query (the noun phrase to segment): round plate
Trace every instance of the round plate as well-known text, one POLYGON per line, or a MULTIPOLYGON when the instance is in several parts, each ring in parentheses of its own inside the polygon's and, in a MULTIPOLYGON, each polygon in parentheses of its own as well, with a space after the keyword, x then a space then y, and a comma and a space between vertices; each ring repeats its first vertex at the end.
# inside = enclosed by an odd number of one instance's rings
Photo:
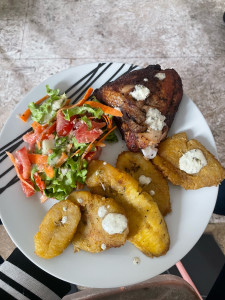
MULTIPOLYGON (((72 244, 59 256, 49 260, 42 259, 34 254, 34 244, 33 237, 38 230, 39 225, 47 211, 55 201, 51 200, 42 205, 39 200, 39 193, 30 198, 26 198, 23 193, 19 182, 10 186, 6 185, 16 174, 13 168, 1 178, 1 191, 0 208, 2 221, 12 240, 23 253, 34 263, 47 272, 63 280, 79 285, 98 288, 115 287, 133 284, 146 280, 163 272, 172 266, 186 255, 199 239, 208 223, 217 198, 218 187, 203 188, 195 191, 187 191, 180 187, 170 185, 170 192, 172 211, 165 219, 168 226, 171 242, 169 251, 165 255, 158 258, 150 258, 146 256, 128 242, 123 247, 112 249, 96 254, 85 252, 73 253, 72 244), (139 257, 142 262, 138 265, 133 265, 133 257, 139 257)), ((90 85, 96 89, 106 82, 114 79, 126 72, 137 67, 119 63, 96 63, 76 67, 63 71, 51 77, 32 90, 16 107, 5 125, 1 134, 0 143, 2 147, 17 137, 29 128, 30 124, 25 124, 16 117, 26 109, 29 102, 38 100, 46 94, 45 89, 46 83, 52 88, 58 88, 63 92, 72 87, 66 95, 74 101, 80 98, 90 85)), ((216 156, 216 146, 211 132, 203 116, 194 103, 185 94, 168 135, 184 131, 186 131, 189 139, 196 138, 212 153, 216 156)), ((125 144, 121 139, 119 142, 105 147, 100 158, 114 165, 118 154, 127 149, 125 144)), ((1 162, 1 171, 3 172, 11 166, 11 162, 7 158, 1 162)))

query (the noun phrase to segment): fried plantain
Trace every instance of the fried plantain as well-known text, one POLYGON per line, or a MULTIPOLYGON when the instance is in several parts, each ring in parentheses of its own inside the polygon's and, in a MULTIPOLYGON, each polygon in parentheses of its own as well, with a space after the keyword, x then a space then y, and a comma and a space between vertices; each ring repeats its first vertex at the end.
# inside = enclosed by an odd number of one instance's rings
POLYGON ((75 191, 67 198, 71 201, 80 206, 82 212, 81 219, 76 232, 72 241, 74 248, 75 252, 82 250, 95 253, 114 247, 119 247, 125 244, 129 230, 128 227, 121 233, 113 234, 109 234, 104 230, 102 226, 102 222, 107 215, 113 213, 125 215, 124 209, 111 198, 107 198, 85 191, 75 191))
POLYGON ((35 249, 35 253, 39 256, 46 259, 52 258, 62 253, 67 246, 68 246, 72 239, 76 230, 81 217, 81 215, 79 207, 73 203, 67 200, 64 200, 59 202, 52 206, 45 216, 39 227, 39 231, 37 233, 34 237, 35 249))
POLYGON ((118 157, 116 165, 117 168, 130 174, 134 178, 138 181, 141 175, 143 175, 151 179, 151 182, 148 184, 140 184, 143 190, 152 196, 153 200, 158 204, 159 209, 163 216, 164 216, 171 211, 170 197, 169 193, 169 189, 167 181, 160 172, 150 161, 145 159, 141 153, 136 153, 127 151, 123 151, 118 157))
POLYGON ((168 251, 170 240, 166 224, 161 214, 157 205, 150 195, 143 191, 136 180, 128 174, 115 168, 109 164, 106 164, 102 161, 92 160, 88 166, 88 171, 86 183, 93 193, 104 195, 103 196, 111 197, 124 207, 129 223, 129 229, 128 240, 132 243, 144 253, 149 256, 159 256, 164 254, 168 251))
POLYGON ((219 184, 225 177, 225 170, 218 161, 201 143, 194 139, 188 141, 186 133, 182 132, 174 135, 166 140, 160 144, 157 156, 152 160, 155 165, 163 174, 166 177, 175 185, 181 186, 187 190, 190 189, 198 189, 204 187, 211 186, 215 186, 219 184), (203 167, 198 173, 194 174, 189 174, 179 169, 179 160, 185 153, 192 149, 197 149, 201 150, 205 157, 207 162, 207 165, 203 167))

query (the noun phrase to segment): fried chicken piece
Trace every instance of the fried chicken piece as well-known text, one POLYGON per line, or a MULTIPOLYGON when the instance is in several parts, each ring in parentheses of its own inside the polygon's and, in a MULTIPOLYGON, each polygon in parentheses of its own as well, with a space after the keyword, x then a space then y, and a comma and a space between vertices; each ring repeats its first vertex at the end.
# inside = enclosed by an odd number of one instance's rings
POLYGON ((201 143, 194 139, 188 141, 186 133, 182 132, 174 135, 172 137, 168 138, 160 144, 157 156, 153 160, 153 162, 158 169, 162 172, 164 176, 168 178, 173 184, 181 186, 187 190, 190 189, 192 190, 197 189, 204 187, 215 186, 219 184, 225 177, 225 170, 218 161, 201 143), (180 158, 191 149, 197 149, 201 150, 207 162, 207 164, 200 169, 200 171, 195 174, 189 174, 184 171, 180 169, 179 162, 180 158))
POLYGON ((71 201, 80 206, 82 213, 81 220, 72 241, 74 248, 75 252, 82 250, 95 253, 114 247, 119 247, 125 244, 129 230, 127 225, 123 232, 114 234, 110 234, 105 231, 103 227, 105 221, 107 221, 106 217, 112 216, 112 214, 116 214, 117 216, 121 215, 125 217, 125 213, 124 209, 111 198, 107 198, 85 191, 75 191, 67 198, 71 201))
POLYGON ((124 75, 114 81, 104 85, 94 93, 98 100, 110 106, 120 109, 124 117, 117 119, 118 126, 126 142, 128 149, 133 152, 137 152, 144 149, 143 153, 147 158, 151 158, 156 154, 155 147, 166 137, 168 130, 171 126, 183 95, 182 83, 179 74, 173 69, 161 70, 160 65, 153 65, 143 69, 137 70, 124 75))

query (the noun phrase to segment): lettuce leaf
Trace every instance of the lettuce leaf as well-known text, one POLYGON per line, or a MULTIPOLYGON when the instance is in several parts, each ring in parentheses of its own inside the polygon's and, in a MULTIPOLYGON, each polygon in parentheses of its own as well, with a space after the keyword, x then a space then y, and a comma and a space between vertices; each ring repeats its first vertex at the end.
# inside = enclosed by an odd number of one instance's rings
POLYGON ((89 113, 93 116, 98 119, 102 118, 100 117, 105 113, 99 108, 93 108, 88 105, 83 104, 85 105, 81 106, 76 106, 72 108, 63 110, 63 112, 65 116, 65 120, 67 120, 69 121, 72 116, 77 115, 88 113, 89 113))
POLYGON ((46 85, 46 91, 50 98, 46 100, 43 104, 39 105, 37 105, 33 102, 29 103, 29 105, 28 106, 31 112, 31 119, 41 124, 47 123, 54 118, 59 106, 59 109, 63 104, 65 99, 66 99, 66 95, 65 94, 61 95, 59 95, 59 89, 54 90, 50 89, 48 85, 46 85), (57 109, 54 108, 53 103, 58 100, 62 100, 59 102, 62 102, 60 106, 56 105, 57 109))

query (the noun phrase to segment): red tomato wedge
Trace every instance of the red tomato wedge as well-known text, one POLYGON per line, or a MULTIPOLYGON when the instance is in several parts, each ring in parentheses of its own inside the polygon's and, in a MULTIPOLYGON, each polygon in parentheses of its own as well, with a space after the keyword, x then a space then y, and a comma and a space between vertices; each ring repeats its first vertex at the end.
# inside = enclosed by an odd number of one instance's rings
POLYGON ((30 178, 31 172, 31 163, 29 159, 27 149, 24 147, 17 151, 16 152, 16 156, 19 162, 22 166, 22 175, 24 179, 26 179, 30 178))
POLYGON ((99 123, 94 121, 91 121, 92 125, 92 127, 89 131, 87 124, 85 122, 81 121, 79 121, 76 125, 76 130, 75 128, 74 134, 79 144, 80 143, 90 143, 96 140, 103 132, 100 128, 104 127, 105 125, 105 123, 103 122, 99 123))
POLYGON ((28 197, 32 196, 35 192, 35 190, 29 186, 29 185, 33 185, 31 181, 32 180, 27 179, 26 182, 30 184, 28 185, 23 182, 21 180, 21 183, 22 189, 24 193, 26 196, 27 197, 28 197))
POLYGON ((32 196, 35 192, 33 185, 33 183, 29 180, 31 179, 24 179, 22 175, 23 169, 23 167, 21 163, 17 158, 15 159, 13 155, 11 153, 7 152, 6 153, 9 157, 15 167, 15 168, 17 175, 21 182, 22 189, 26 196, 28 197, 32 196))
POLYGON ((41 180, 41 178, 37 172, 35 173, 34 174, 34 179, 36 184, 40 190, 41 192, 45 189, 45 185, 44 181, 41 180))
POLYGON ((31 125, 34 131, 33 132, 29 132, 23 136, 23 140, 29 144, 29 148, 30 150, 34 150, 34 146, 36 142, 40 137, 41 136, 43 131, 45 131, 45 130, 47 126, 45 125, 43 126, 38 123, 34 121, 31 125))
POLYGON ((65 120, 65 117, 62 111, 58 111, 57 114, 56 131, 59 136, 67 136, 69 133, 73 128, 73 120, 74 120, 76 116, 71 117, 70 120, 71 121, 65 120))

